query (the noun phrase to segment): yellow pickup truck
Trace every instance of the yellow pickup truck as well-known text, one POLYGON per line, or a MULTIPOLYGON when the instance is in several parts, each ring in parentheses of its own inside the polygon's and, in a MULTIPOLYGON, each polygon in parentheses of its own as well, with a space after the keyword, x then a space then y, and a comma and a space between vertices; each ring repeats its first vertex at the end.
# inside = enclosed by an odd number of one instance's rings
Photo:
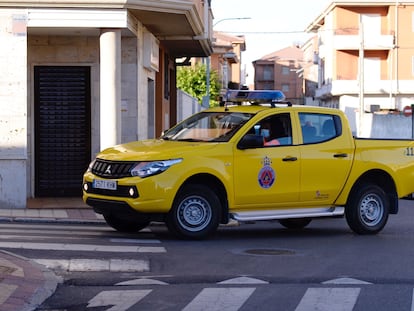
POLYGON ((168 130, 158 139, 131 142, 103 150, 91 163, 83 178, 83 199, 97 213, 102 214, 108 225, 119 231, 128 232, 139 231, 154 221, 165 222, 169 230, 181 238, 198 239, 205 238, 217 230, 218 224, 226 224, 232 219, 241 222, 265 220, 278 220, 284 227, 300 229, 308 225, 313 218, 345 216, 350 229, 359 234, 375 234, 382 230, 386 223, 389 215, 398 213, 398 200, 414 192, 414 141, 406 140, 354 139, 346 117, 342 111, 336 109, 306 106, 295 106, 285 102, 283 93, 279 91, 229 91, 221 106, 205 110, 190 117, 168 130))

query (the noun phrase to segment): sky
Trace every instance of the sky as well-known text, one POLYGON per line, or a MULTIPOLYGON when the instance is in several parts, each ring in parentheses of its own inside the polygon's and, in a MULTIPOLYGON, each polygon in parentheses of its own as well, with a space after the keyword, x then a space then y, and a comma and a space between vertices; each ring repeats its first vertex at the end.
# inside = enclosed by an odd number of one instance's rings
POLYGON ((213 23, 213 30, 224 32, 234 35, 244 35, 246 39, 246 51, 242 53, 242 65, 245 65, 247 73, 247 84, 252 84, 254 76, 253 71, 252 61, 259 59, 266 55, 294 44, 303 44, 310 38, 310 34, 303 32, 328 6, 332 2, 329 0, 289 0, 285 1, 271 0, 256 0, 252 1, 244 0, 210 0, 214 18, 213 23), (237 19, 239 18, 249 18, 247 19, 237 19))

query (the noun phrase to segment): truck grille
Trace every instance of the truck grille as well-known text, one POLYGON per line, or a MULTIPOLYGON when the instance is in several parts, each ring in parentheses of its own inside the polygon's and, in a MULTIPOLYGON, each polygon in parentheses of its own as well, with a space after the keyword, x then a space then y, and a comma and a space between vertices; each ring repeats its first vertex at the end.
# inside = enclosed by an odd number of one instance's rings
POLYGON ((97 176, 104 178, 108 178, 115 179, 120 178, 131 177, 130 169, 138 162, 116 161, 109 161, 100 159, 96 159, 95 163, 93 165, 92 169, 92 173, 97 176))

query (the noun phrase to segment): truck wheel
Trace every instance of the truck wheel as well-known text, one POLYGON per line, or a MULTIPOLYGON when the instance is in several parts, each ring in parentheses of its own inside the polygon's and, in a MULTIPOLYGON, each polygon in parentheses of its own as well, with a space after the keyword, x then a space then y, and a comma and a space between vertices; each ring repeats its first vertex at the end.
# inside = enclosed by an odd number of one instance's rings
POLYGON ((168 215, 166 221, 167 226, 170 232, 181 238, 194 239, 202 239, 207 237, 215 231, 218 227, 221 207, 221 204, 216 194, 206 186, 200 185, 186 185, 179 193, 174 201, 173 206, 168 215))
POLYGON ((375 234, 382 230, 388 220, 389 210, 389 201, 384 191, 379 186, 371 184, 362 184, 352 193, 348 203, 347 204, 345 210, 345 214, 348 225, 355 233, 362 234, 375 234))
POLYGON ((286 228, 291 229, 302 229, 306 227, 311 221, 313 219, 309 218, 291 218, 289 219, 281 219, 280 218, 279 223, 286 228))
POLYGON ((146 220, 122 219, 112 214, 104 214, 103 216, 107 224, 116 230, 120 232, 130 233, 135 232, 137 232, 147 227, 150 223, 150 221, 146 220))

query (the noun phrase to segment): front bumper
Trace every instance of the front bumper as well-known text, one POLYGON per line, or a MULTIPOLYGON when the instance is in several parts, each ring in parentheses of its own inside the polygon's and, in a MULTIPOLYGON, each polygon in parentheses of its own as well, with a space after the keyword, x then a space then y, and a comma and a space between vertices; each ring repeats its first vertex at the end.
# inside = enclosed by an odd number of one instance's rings
POLYGON ((114 196, 122 198, 137 198, 139 197, 139 193, 137 187, 128 185, 128 186, 119 185, 117 186, 117 190, 110 190, 95 188, 92 186, 92 182, 85 181, 83 184, 83 189, 86 193, 91 194, 106 196, 114 196))
POLYGON ((135 210, 129 206, 126 202, 120 201, 116 201, 103 199, 91 198, 87 198, 85 203, 92 207, 95 213, 103 215, 116 215, 118 218, 127 220, 140 218, 143 219, 147 219, 151 221, 164 221, 165 217, 165 214, 149 213, 141 213, 135 210))

